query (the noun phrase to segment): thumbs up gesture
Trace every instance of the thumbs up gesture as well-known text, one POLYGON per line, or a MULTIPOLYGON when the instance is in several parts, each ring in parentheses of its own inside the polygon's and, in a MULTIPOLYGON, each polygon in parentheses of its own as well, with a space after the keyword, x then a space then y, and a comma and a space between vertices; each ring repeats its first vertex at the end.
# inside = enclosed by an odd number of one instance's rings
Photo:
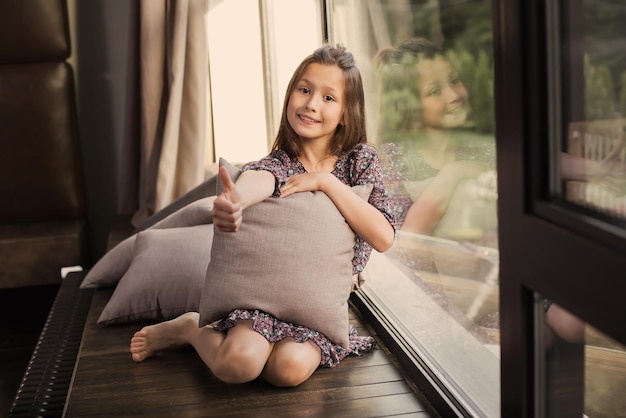
POLYGON ((240 227, 242 220, 242 212, 241 197, 236 185, 234 183, 225 167, 220 167, 218 174, 219 178, 223 185, 222 191, 214 202, 212 213, 213 217, 213 224, 223 232, 236 232, 240 227))

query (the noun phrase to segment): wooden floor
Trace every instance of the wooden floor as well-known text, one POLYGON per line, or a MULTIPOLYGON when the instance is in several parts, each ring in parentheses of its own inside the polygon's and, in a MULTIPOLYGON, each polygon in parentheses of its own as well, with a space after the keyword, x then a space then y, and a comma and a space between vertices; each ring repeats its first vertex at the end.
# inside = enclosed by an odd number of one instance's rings
MULTIPOLYGON (((296 388, 281 389, 260 381, 239 385, 231 385, 220 382, 207 369, 192 349, 186 348, 169 351, 140 363, 133 363, 127 349, 132 334, 142 325, 100 326, 94 324, 112 291, 98 290, 95 294, 86 324, 78 361, 65 410, 65 417, 179 417, 249 416, 258 417, 381 417, 390 416, 435 417, 435 413, 427 411, 425 404, 406 382, 383 348, 379 346, 374 352, 361 357, 349 357, 332 369, 318 369, 308 381, 296 388)), ((352 312, 351 320, 362 335, 372 335, 352 312)))

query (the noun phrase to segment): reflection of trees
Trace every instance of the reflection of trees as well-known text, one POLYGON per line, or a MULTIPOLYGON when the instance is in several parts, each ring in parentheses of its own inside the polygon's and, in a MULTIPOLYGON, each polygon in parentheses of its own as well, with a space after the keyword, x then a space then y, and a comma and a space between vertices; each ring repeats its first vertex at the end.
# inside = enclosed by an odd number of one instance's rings
POLYGON ((619 108, 621 112, 622 117, 626 116, 626 88, 623 87, 626 86, 626 70, 621 76, 620 80, 622 88, 620 93, 619 102, 619 108))
MULTIPOLYGON (((386 39, 395 45, 411 36, 426 37, 441 47, 461 73, 463 80, 470 93, 472 109, 472 129, 481 133, 493 133, 493 106, 492 23, 491 0, 378 0, 378 10, 385 10, 384 24, 388 35, 386 39)), ((626 19, 626 4, 618 0, 582 0, 582 16, 584 24, 585 62, 585 118, 589 120, 613 118, 616 111, 626 116, 626 52, 626 27, 623 23, 626 19)))
POLYGON ((469 120, 469 128, 479 133, 494 134, 494 118, 493 69, 492 61, 486 51, 480 50, 473 54, 463 49, 453 49, 447 51, 446 55, 455 68, 459 71, 462 80, 468 90, 470 99, 470 103, 472 110, 469 120))
POLYGON ((492 23, 491 0, 440 0, 440 10, 442 31, 445 38, 445 43, 441 46, 445 49, 453 49, 457 51, 466 51, 475 56, 485 52, 491 61, 492 55, 492 23))
MULTIPOLYGON (((605 68, 598 71, 607 71, 610 76, 610 85, 606 84, 605 87, 611 87, 612 102, 616 102, 622 94, 626 87, 622 81, 626 72, 626 27, 624 23, 626 19, 626 3, 620 0, 582 0, 585 37, 585 49, 594 68, 605 68)), ((626 114, 623 105, 621 114, 626 114)), ((613 113, 602 117, 613 117, 613 113)))
POLYGON ((491 60, 492 53, 492 25, 491 0, 378 0, 370 3, 370 10, 374 2, 377 10, 386 10, 386 16, 385 21, 388 28, 389 38, 392 44, 396 44, 409 37, 418 36, 428 38, 443 49, 450 49, 463 50, 475 55, 481 51, 485 52, 491 60))
MULTIPOLYGON (((375 77, 369 77, 372 73, 371 65, 377 52, 384 48, 397 45, 404 40, 413 37, 423 37, 430 40, 441 48, 458 70, 464 83, 470 94, 471 115, 466 129, 493 137, 494 130, 493 75, 492 26, 491 0, 369 0, 365 2, 349 2, 345 0, 335 0, 335 6, 339 12, 352 10, 351 16, 336 14, 337 21, 345 22, 345 27, 371 24, 370 37, 356 36, 357 31, 348 31, 342 39, 349 45, 358 45, 359 52, 370 58, 360 62, 368 92, 376 92, 376 87, 371 82, 375 77), (361 17, 355 20, 355 15, 361 17)), ((401 116, 392 114, 396 106, 388 107, 379 103, 380 97, 376 94, 369 93, 368 106, 368 132, 379 132, 377 109, 388 109, 385 120, 392 121, 401 116)), ((397 98, 387 97, 382 99, 384 103, 398 104, 397 98)), ((415 93, 407 90, 403 94, 410 95, 415 93)))
POLYGON ((613 85, 611 73, 607 67, 603 65, 593 65, 588 56, 586 56, 584 69, 585 73, 585 119, 590 120, 612 119, 616 110, 614 105, 615 101, 613 97, 613 85))
POLYGON ((584 24, 584 48, 586 53, 585 62, 585 118, 591 120, 614 118, 616 111, 626 116, 626 52, 626 27, 624 23, 626 16, 626 4, 616 0, 583 0, 582 7, 582 12, 584 24))
MULTIPOLYGON (((491 0, 381 0, 376 9, 387 11, 384 20, 388 36, 383 37, 395 45, 410 37, 425 37, 446 51, 446 55, 459 72, 464 83, 470 94, 470 102, 472 110, 467 128, 479 133, 493 134, 494 128, 492 26, 491 0)), ((400 116, 392 114, 393 107, 389 107, 388 121, 400 116)), ((387 97, 384 102, 393 103, 398 102, 398 97, 387 97)), ((416 94, 407 90, 406 95, 416 94)))

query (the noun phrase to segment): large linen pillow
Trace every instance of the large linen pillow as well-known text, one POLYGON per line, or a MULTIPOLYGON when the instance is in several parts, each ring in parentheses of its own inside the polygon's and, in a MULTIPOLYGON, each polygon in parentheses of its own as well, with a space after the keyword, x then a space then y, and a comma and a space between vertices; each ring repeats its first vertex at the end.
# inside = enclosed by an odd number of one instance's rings
MULTIPOLYGON (((352 287, 352 259, 354 255, 355 234, 329 197, 322 192, 300 192, 285 198, 269 198, 245 210, 242 224, 238 232, 230 233, 215 229, 211 253, 200 304, 200 326, 206 325, 225 316, 234 309, 257 309, 271 314, 281 320, 309 327, 322 333, 335 343, 347 348, 349 344, 348 300, 352 287)), ((367 199, 372 189, 372 184, 352 187, 363 199, 367 199)))
POLYGON ((102 312, 97 322, 103 324, 124 323, 138 321, 160 321, 170 319, 188 311, 198 311, 200 299, 207 267, 210 259, 210 248, 213 238, 213 224, 206 224, 188 227, 161 229, 149 229, 138 233, 136 240, 131 264, 120 280, 111 297, 102 312))
MULTIPOLYGON (((88 272, 80 286, 82 288, 112 287, 118 283, 131 264, 137 234, 134 234, 118 244, 102 256, 88 272)), ((177 228, 212 223, 212 209, 215 196, 210 196, 193 202, 166 217, 153 225, 150 229, 156 229, 177 228)), ((176 251, 176 248, 172 248, 171 251, 176 251)))

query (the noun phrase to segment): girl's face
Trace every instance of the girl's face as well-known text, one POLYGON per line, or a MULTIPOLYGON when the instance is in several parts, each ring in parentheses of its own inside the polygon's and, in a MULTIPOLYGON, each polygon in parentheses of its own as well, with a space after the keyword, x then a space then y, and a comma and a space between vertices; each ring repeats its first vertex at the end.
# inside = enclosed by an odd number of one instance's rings
POLYGON ((417 65, 419 80, 420 96, 422 104, 422 119, 424 126, 437 129, 446 129, 458 127, 465 123, 468 113, 468 92, 459 78, 457 73, 446 58, 439 56, 432 59, 424 60, 417 65))
POLYGON ((287 120, 294 131, 304 140, 323 139, 330 143, 338 125, 343 124, 345 81, 343 72, 337 65, 324 65, 317 63, 310 63, 290 94, 287 110, 287 120))

